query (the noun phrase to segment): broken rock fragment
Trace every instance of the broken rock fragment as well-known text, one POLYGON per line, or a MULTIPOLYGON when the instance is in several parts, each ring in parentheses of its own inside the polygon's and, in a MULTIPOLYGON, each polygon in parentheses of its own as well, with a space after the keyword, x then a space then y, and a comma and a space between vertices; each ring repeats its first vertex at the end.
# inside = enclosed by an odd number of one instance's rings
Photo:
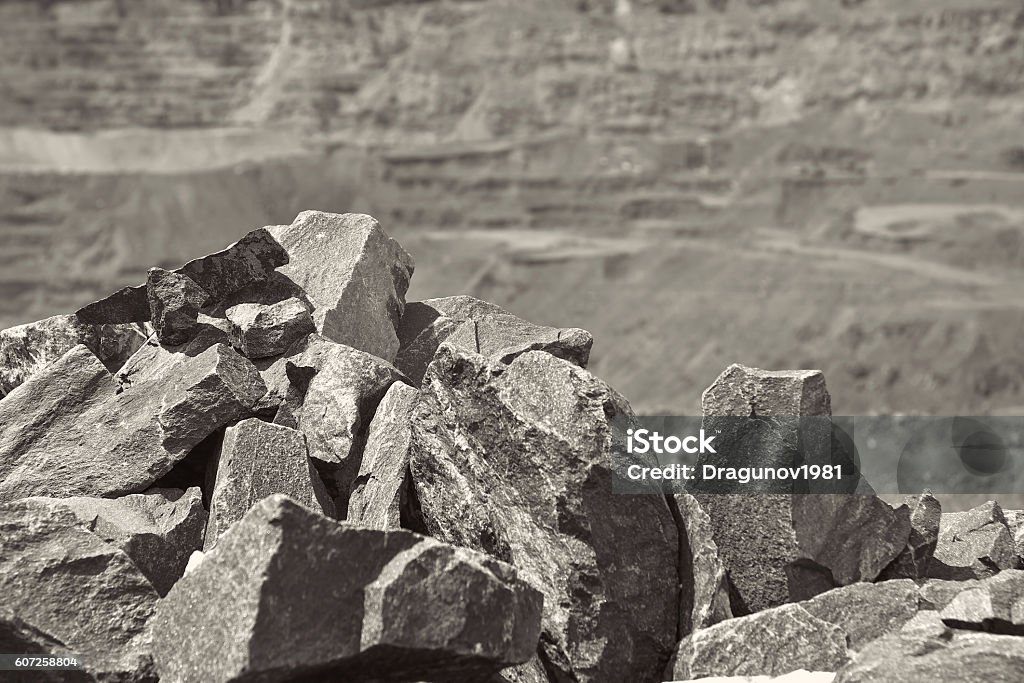
POLYGON ((152 268, 149 272, 146 286, 153 324, 157 336, 161 343, 172 346, 177 346, 185 343, 192 339, 198 331, 198 319, 200 308, 209 300, 209 294, 188 276, 158 268, 152 268))
POLYGON ((940 611, 939 615, 945 624, 953 628, 983 631, 1020 636, 1024 635, 1024 570, 1005 570, 973 586, 967 587, 955 595, 940 611))
POLYGON ((539 631, 542 597, 507 565, 465 549, 455 548, 407 531, 377 531, 337 523, 276 494, 256 504, 174 588, 160 604, 154 622, 154 653, 161 682, 284 681, 318 678, 325 680, 421 680, 480 681, 503 667, 527 660, 533 652, 539 631))
POLYGON ((680 641, 672 673, 677 680, 699 679, 716 676, 778 676, 800 669, 811 671, 835 671, 847 662, 848 657, 845 633, 837 626, 814 616, 800 605, 786 605, 748 616, 731 619, 693 633, 680 641))
POLYGON ((207 514, 203 508, 201 492, 197 487, 185 491, 170 489, 151 489, 144 493, 112 499, 85 497, 56 498, 32 497, 19 501, 29 508, 47 511, 60 509, 68 511, 75 516, 79 523, 104 540, 125 552, 148 579, 160 595, 164 595, 183 573, 190 554, 202 546, 207 514))
POLYGON ((885 634, 899 630, 918 614, 918 586, 913 581, 905 579, 876 583, 859 583, 834 589, 799 604, 813 616, 840 627, 848 638, 848 645, 851 650, 858 650, 868 643, 885 634))
POLYGON ((379 404, 370 424, 359 470, 349 502, 347 521, 376 529, 390 529, 399 528, 403 500, 407 497, 407 475, 409 464, 411 437, 411 418, 419 396, 419 391, 401 382, 392 385, 379 404))
POLYGON ((61 315, 0 331, 0 397, 4 396, 35 374, 79 344, 86 345, 111 372, 116 371, 145 342, 147 335, 142 326, 132 324, 116 325, 93 325, 81 322, 75 315, 61 315))
POLYGON ((405 306, 405 295, 414 269, 413 260, 397 242, 386 235, 374 217, 362 214, 335 214, 307 210, 299 214, 291 225, 272 228, 274 236, 287 251, 291 261, 279 270, 303 289, 314 308, 313 317, 318 332, 327 338, 392 362, 399 346, 396 330, 405 306))
POLYGON ((335 516, 334 506, 307 454, 305 438, 302 433, 293 429, 251 418, 226 429, 216 472, 216 481, 211 498, 209 523, 206 534, 205 550, 212 548, 230 525, 241 519, 254 503, 272 494, 285 494, 309 508, 319 510, 329 517, 335 516))
POLYGON ((966 512, 942 513, 937 543, 928 571, 930 577, 954 580, 985 578, 1005 569, 1016 568, 1018 563, 1013 539, 1000 506, 994 500, 966 512))
POLYGON ((660 675, 674 647, 680 614, 691 614, 692 606, 679 589, 679 530, 663 495, 614 495, 611 453, 633 415, 625 400, 600 380, 575 365, 544 352, 529 351, 506 364, 442 344, 424 379, 423 398, 413 411, 411 470, 418 509, 427 532, 443 541, 479 550, 516 566, 522 576, 545 593, 544 629, 537 657, 552 678, 578 681, 653 680, 660 675))
POLYGON ((225 344, 216 344, 194 355, 146 344, 125 365, 115 379, 85 346, 78 346, 0 401, 0 502, 31 496, 88 496, 109 497, 143 491, 185 457, 193 447, 223 425, 248 416, 266 389, 253 364, 225 344))
POLYGON ((901 578, 920 579, 926 577, 938 540, 940 521, 942 516, 940 503, 929 491, 921 495, 908 496, 903 504, 910 510, 910 522, 911 526, 907 545, 896 558, 883 572, 880 578, 884 580, 901 578))
POLYGON ((586 368, 593 340, 589 332, 578 328, 556 328, 533 324, 514 315, 494 304, 469 296, 452 296, 408 304, 398 331, 401 346, 395 364, 417 384, 442 343, 453 344, 464 350, 488 356, 499 356, 507 361, 516 355, 531 350, 542 350, 586 368))
POLYGON ((688 494, 676 494, 674 498, 679 514, 679 523, 684 531, 683 538, 686 542, 680 544, 681 566, 691 568, 694 585, 693 608, 691 615, 682 615, 680 632, 688 633, 693 630, 706 627, 732 617, 730 604, 727 574, 720 557, 718 547, 713 538, 710 519, 695 497, 688 494))
POLYGON ((64 509, 42 509, 23 502, 0 505, 0 593, 3 597, 0 631, 13 630, 23 634, 30 629, 52 641, 62 643, 66 652, 80 655, 90 675, 101 680, 155 681, 144 630, 154 611, 159 596, 150 582, 124 552, 84 528, 74 514, 64 509))
POLYGON ((297 298, 291 298, 271 305, 244 303, 229 308, 226 312, 226 316, 231 325, 231 336, 233 345, 247 357, 253 359, 265 358, 282 354, 296 341, 315 331, 315 326, 306 305, 297 298))

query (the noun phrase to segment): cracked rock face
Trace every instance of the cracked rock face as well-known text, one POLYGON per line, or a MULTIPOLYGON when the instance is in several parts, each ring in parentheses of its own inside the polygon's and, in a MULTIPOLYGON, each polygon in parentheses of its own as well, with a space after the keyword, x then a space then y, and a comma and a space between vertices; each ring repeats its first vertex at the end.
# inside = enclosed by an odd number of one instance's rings
POLYGON ((333 680, 476 680, 531 657, 540 626, 542 595, 518 578, 513 568, 471 551, 453 548, 407 531, 376 531, 336 523, 278 494, 256 504, 174 588, 159 605, 153 626, 155 660, 162 681, 285 681, 317 676, 333 680))
POLYGON ((187 275, 168 271, 160 268, 151 268, 148 275, 146 290, 154 328, 158 339, 165 345, 176 346, 187 343, 198 333, 198 318, 200 310, 210 297, 208 293, 187 275))
POLYGON ((968 511, 942 514, 935 551, 928 568, 928 577, 957 580, 988 577, 1004 569, 1016 568, 1019 562, 1011 533, 1002 510, 997 502, 991 501, 968 511))
POLYGON ((612 420, 633 414, 624 400, 604 383, 573 364, 544 352, 528 351, 506 364, 443 345, 423 380, 424 401, 414 410, 411 468, 414 487, 425 530, 441 540, 482 551, 515 566, 523 577, 545 593, 544 629, 537 655, 548 674, 585 681, 616 680, 651 680, 660 675, 673 648, 681 610, 690 613, 691 605, 680 605, 677 528, 665 499, 655 495, 610 495, 612 480, 610 450, 617 435, 612 420))

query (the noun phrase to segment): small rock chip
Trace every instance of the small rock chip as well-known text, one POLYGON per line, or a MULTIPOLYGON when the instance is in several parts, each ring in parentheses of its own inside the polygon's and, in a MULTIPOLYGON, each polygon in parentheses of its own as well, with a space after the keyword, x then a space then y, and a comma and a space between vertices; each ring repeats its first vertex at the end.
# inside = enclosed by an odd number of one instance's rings
POLYGON ((161 346, 145 344, 126 364, 115 380, 85 346, 78 346, 0 401, 0 502, 31 496, 89 496, 108 497, 144 491, 188 454, 191 449, 220 427, 250 415, 266 388, 253 364, 225 344, 217 344, 195 355, 172 352, 161 346))
POLYGON ((198 319, 200 308, 209 300, 209 294, 188 276, 158 268, 151 268, 149 272, 147 282, 147 295, 151 311, 151 316, 156 334, 161 343, 171 346, 184 345, 198 333, 198 319))
POLYGON ((0 398, 5 395, 79 344, 85 345, 111 372, 115 372, 146 341, 147 335, 142 326, 133 324, 115 325, 93 325, 81 322, 75 315, 61 315, 0 331, 0 398))
POLYGON ((9 614, 20 621, 21 627, 5 619, 0 631, 14 628, 22 632, 28 627, 65 646, 66 651, 80 656, 90 674, 101 680, 155 681, 143 630, 155 609, 159 596, 150 582, 124 552, 84 528, 73 513, 60 509, 43 509, 24 502, 16 502, 0 506, 0 589, 3 605, 0 615, 9 614))
POLYGON ((880 578, 884 580, 904 578, 915 579, 923 579, 927 574, 937 544, 942 513, 939 501, 931 493, 927 492, 921 495, 908 496, 903 504, 909 509, 911 527, 907 545, 900 554, 882 573, 880 578))
POLYGON ((840 627, 848 637, 848 645, 851 650, 858 650, 868 643, 886 634, 899 630, 917 615, 919 589, 913 581, 905 579, 872 584, 860 583, 834 589, 799 604, 811 614, 816 617, 840 627))
POLYGON ((313 318, 318 332, 326 338, 392 362, 399 347, 396 331, 405 306, 405 295, 414 269, 413 260, 397 242, 386 235, 374 218, 361 214, 334 214, 307 210, 299 214, 290 226, 273 228, 274 235, 290 256, 290 262, 279 270, 303 289, 314 308, 313 318))
POLYGON ((245 303, 234 306, 226 311, 226 316, 231 325, 232 344, 250 359, 266 358, 282 354, 297 341, 315 331, 315 326, 306 305, 297 298, 291 298, 284 301, 269 305, 245 303))
POLYGON ((285 494, 309 508, 319 510, 329 517, 335 517, 334 506, 307 453, 305 438, 300 431, 251 418, 226 429, 216 472, 216 481, 211 498, 209 523, 207 529, 204 550, 212 548, 230 525, 241 519, 254 502, 273 494, 285 494))
POLYGON ((207 514, 202 505, 202 496, 199 488, 192 488, 187 491, 172 489, 151 489, 144 493, 112 499, 85 497, 56 498, 32 497, 19 501, 32 509, 49 510, 59 508, 71 512, 81 524, 104 540, 125 552, 148 579, 162 597, 182 575, 190 554, 202 546, 207 514))
POLYGON ((455 548, 407 531, 379 531, 339 524, 301 506, 284 496, 274 495, 256 504, 172 590, 159 606, 154 621, 154 655, 161 681, 216 683, 222 681, 250 679, 263 681, 318 680, 481 680, 505 667, 530 658, 540 629, 541 595, 518 577, 514 568, 465 549, 455 548))
POLYGON ((918 683, 925 681, 940 683, 963 683, 967 681, 1024 681, 1024 639, 1013 636, 960 632, 936 634, 928 631, 913 630, 891 634, 875 641, 866 646, 851 663, 837 672, 835 683, 918 683))
POLYGON ((397 382, 390 387, 378 406, 370 425, 360 467, 349 502, 347 522, 381 530, 400 528, 401 507, 407 496, 411 438, 411 416, 419 396, 419 391, 401 382, 397 382))
POLYGON ((688 680, 716 676, 778 676, 800 669, 815 671, 834 671, 845 664, 848 658, 846 636, 841 628, 814 616, 800 605, 786 605, 743 617, 734 618, 692 633, 680 642, 673 669, 675 679, 688 680))
POLYGON ((953 580, 988 577, 1002 570, 1017 567, 1018 562, 1013 539, 1000 506, 994 500, 968 511, 942 514, 936 549, 928 570, 929 577, 953 580))
POLYGON ((398 331, 401 347, 395 362, 397 367, 418 384, 440 345, 444 343, 454 344, 460 349, 488 356, 499 356, 507 362, 517 355, 530 350, 542 350, 586 368, 593 340, 589 332, 578 328, 557 328, 538 325, 526 321, 491 303, 469 296, 452 296, 408 304, 398 331))

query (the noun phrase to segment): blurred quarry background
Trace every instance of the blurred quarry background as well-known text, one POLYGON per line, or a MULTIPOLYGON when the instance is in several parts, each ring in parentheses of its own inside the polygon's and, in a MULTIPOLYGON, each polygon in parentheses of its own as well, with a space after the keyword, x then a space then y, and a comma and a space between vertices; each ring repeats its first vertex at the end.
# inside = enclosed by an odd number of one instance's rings
POLYGON ((595 335, 592 369, 627 396, 638 412, 695 413, 702 390, 731 362, 776 369, 814 366, 825 371, 835 413, 1020 414, 1024 409, 1024 5, 1018 0, 337 0, 0 0, 0 328, 72 310, 121 286, 143 282, 149 265, 173 266, 217 249, 261 225, 287 223, 302 209, 369 212, 414 255, 418 265, 409 299, 469 292, 539 323, 589 328, 595 335))

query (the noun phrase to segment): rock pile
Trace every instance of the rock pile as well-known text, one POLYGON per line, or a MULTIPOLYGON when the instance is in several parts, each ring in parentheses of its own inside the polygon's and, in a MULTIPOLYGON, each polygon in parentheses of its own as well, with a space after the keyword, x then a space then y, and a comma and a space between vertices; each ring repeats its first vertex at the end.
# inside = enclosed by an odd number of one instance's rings
MULTIPOLYGON (((593 340, 583 329, 536 326, 488 302, 461 296, 405 304, 413 260, 370 216, 304 212, 292 224, 255 230, 233 246, 174 270, 152 269, 147 281, 70 314, 0 332, 0 652, 78 655, 84 666, 49 680, 144 681, 478 681, 482 683, 649 682, 726 676, 738 680, 964 680, 978 670, 992 679, 1018 680, 1024 664, 1024 572, 1018 570, 1020 514, 991 504, 966 513, 942 514, 935 498, 919 495, 895 510, 871 494, 772 492, 754 495, 717 491, 612 493, 612 452, 635 417, 626 399, 586 369, 593 340)), ((797 437, 787 420, 804 415, 830 420, 830 398, 820 372, 771 372, 733 365, 704 393, 705 421, 760 415, 757 431, 725 429, 721 439, 756 464, 782 459, 797 437)))

